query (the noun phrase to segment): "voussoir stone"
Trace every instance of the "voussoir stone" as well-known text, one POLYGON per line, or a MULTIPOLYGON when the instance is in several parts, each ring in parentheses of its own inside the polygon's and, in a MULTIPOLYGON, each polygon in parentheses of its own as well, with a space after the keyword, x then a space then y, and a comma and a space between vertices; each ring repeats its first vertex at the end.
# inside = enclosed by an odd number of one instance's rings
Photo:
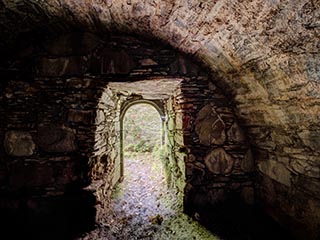
POLYGON ((25 156, 29 156, 33 155, 36 146, 34 142, 30 133, 21 131, 8 131, 5 136, 4 144, 5 150, 8 155, 20 157, 25 156))
POLYGON ((314 130, 316 131, 308 130, 304 130, 300 132, 299 131, 298 135, 304 144, 314 150, 316 150, 320 148, 320 139, 319 141, 320 130, 314 130))
POLYGON ((44 151, 49 152, 71 152, 76 150, 75 138, 75 134, 73 133, 72 129, 64 126, 54 125, 55 124, 51 124, 47 125, 39 125, 38 130, 38 143, 39 145, 44 151))
POLYGON ((209 104, 205 106, 199 111, 199 112, 195 122, 195 130, 199 137, 200 143, 204 145, 209 146, 212 144, 221 145, 226 142, 225 125, 225 124, 219 116, 217 112, 209 104))
POLYGON ((309 177, 316 178, 320 179, 320 167, 318 166, 311 165, 310 162, 302 159, 292 159, 290 162, 289 168, 298 173, 309 177))
POLYGON ((228 174, 232 171, 234 163, 234 158, 227 153, 223 148, 218 148, 213 150, 204 158, 205 164, 210 171, 215 174, 228 174))

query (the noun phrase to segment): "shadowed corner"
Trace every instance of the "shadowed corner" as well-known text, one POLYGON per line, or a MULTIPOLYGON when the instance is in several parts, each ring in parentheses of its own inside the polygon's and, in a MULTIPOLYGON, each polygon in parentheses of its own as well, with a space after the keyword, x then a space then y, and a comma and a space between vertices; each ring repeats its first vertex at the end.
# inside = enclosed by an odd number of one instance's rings
POLYGON ((234 240, 257 239, 261 240, 278 239, 297 239, 291 235, 288 231, 276 222, 269 216, 257 205, 249 205, 243 202, 237 196, 233 196, 224 201, 217 201, 214 203, 210 203, 200 199, 198 195, 195 197, 191 197, 188 202, 185 202, 184 210, 186 214, 192 217, 217 236, 218 236, 222 239, 234 240))
POLYGON ((61 196, 39 197, 26 198, 6 199, 10 206, 1 206, 1 214, 0 216, 2 236, 8 236, 3 239, 74 239, 82 235, 84 232, 89 231, 94 227, 96 211, 95 206, 95 197, 90 191, 80 190, 79 191, 67 193, 61 196))

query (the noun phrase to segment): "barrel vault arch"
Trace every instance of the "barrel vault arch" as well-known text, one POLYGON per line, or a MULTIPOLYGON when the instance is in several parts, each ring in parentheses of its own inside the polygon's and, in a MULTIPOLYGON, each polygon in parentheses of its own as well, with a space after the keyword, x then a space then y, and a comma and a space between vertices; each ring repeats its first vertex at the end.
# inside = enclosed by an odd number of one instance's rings
MULTIPOLYGON (((14 101, 21 92, 18 82, 30 92, 25 93, 30 99, 37 98, 45 99, 32 84, 34 77, 44 71, 57 79, 64 75, 72 76, 76 75, 72 70, 80 70, 66 62, 79 62, 84 67, 86 60, 75 59, 96 47, 101 36, 110 32, 135 33, 144 37, 159 39, 183 53, 190 54, 207 67, 207 71, 215 77, 213 82, 219 86, 232 102, 234 111, 242 126, 244 126, 253 149, 252 154, 256 161, 255 168, 260 176, 258 184, 257 193, 260 204, 285 225, 299 225, 315 239, 318 235, 320 206, 318 193, 319 185, 319 100, 320 96, 318 26, 317 21, 318 2, 305 0, 297 1, 210 1, 204 2, 194 1, 128 1, 124 0, 60 1, 0 1, 0 22, 1 75, 5 82, 0 85, 2 92, 1 98, 9 107, 1 106, 1 122, 1 138, 5 143, 13 134, 19 134, 32 146, 38 132, 46 128, 29 128, 38 124, 25 125, 20 122, 16 126, 10 127, 11 122, 21 120, 9 109, 21 100, 14 101), (78 38, 77 44, 70 42, 68 36, 52 45, 37 42, 44 37, 49 41, 55 36, 65 35, 75 30, 82 32, 90 32, 90 37, 78 38), (30 62, 37 62, 39 65, 30 69, 30 62), (10 132, 12 129, 30 133, 10 132), (72 47, 63 47, 69 41, 72 47), (39 51, 47 52, 41 58, 39 51), (44 66, 54 66, 50 71, 44 66), (298 216, 298 211, 306 214, 298 216), (69 58, 70 54, 78 57, 69 58), (64 69, 58 66, 69 66, 64 69), (76 49, 84 50, 77 53, 76 49)), ((63 125, 63 130, 70 139, 73 135, 72 129, 63 125)), ((3 170, 5 179, 14 178, 14 171, 7 173, 3 170)), ((23 154, 36 153, 41 147, 31 148, 23 154)), ((3 146, 0 150, 5 159, 10 157, 3 146)), ((32 105, 32 111, 39 112, 39 104, 32 105)), ((53 115, 67 117, 65 112, 53 115)), ((54 106, 62 110, 64 106, 54 106)), ((75 149, 73 145, 66 150, 75 149)), ((31 104, 28 99, 26 106, 31 104)), ((86 110, 80 114, 87 114, 86 110)))

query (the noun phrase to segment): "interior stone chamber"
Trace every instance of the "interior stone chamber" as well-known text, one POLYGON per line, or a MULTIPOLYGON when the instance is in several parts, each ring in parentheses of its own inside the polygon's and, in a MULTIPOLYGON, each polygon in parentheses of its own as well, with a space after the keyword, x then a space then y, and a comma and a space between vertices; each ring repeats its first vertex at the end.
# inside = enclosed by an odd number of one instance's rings
MULTIPOLYGON (((64 11, 58 16, 58 7, 37 3, 10 4, 0 0, 0 15, 12 11, 18 20, 23 5, 30 13, 24 25, 35 25, 24 33, 20 33, 6 38, 6 31, 1 28, 0 99, 0 198, 1 217, 4 229, 11 229, 13 225, 21 226, 26 233, 40 228, 44 231, 58 229, 70 237, 84 229, 90 229, 99 217, 95 205, 108 206, 113 186, 121 180, 123 160, 121 146, 122 116, 129 104, 150 101, 162 114, 166 153, 166 175, 169 186, 177 191, 182 208, 191 216, 207 209, 229 208, 239 204, 262 210, 299 239, 318 239, 320 235, 320 167, 319 48, 315 37, 319 30, 316 20, 318 3, 309 6, 306 0, 295 4, 287 2, 285 11, 280 5, 255 1, 245 7, 241 1, 237 7, 232 3, 197 3, 193 1, 181 6, 173 1, 162 1, 154 6, 147 3, 131 3, 107 1, 87 3, 88 9, 72 0, 59 6, 79 14, 73 18, 64 11), (45 31, 46 23, 34 23, 35 19, 44 19, 45 15, 50 20, 45 31), (261 19, 255 18, 254 14, 263 4, 261 19), (288 30, 293 23, 300 35, 288 30), (95 183, 94 192, 85 188, 95 183), (61 19, 65 19, 66 28, 61 28, 61 19), (289 21, 289 15, 297 21, 289 21), (101 10, 98 18, 95 12, 101 10)), ((0 16, 0 22, 10 27, 16 21, 13 17, 5 19, 0 16)))

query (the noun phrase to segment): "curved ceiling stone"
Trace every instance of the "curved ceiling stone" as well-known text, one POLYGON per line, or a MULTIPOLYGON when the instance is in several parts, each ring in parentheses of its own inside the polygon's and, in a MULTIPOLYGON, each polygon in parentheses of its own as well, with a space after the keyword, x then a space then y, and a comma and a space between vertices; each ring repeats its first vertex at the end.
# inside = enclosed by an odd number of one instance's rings
MULTIPOLYGON (((24 36, 32 35, 37 40, 53 34, 57 35, 73 30, 87 31, 101 35, 110 31, 128 32, 160 39, 181 51, 193 55, 210 69, 234 100, 238 115, 247 126, 265 126, 270 137, 275 145, 284 144, 294 147, 297 142, 307 145, 311 137, 320 132, 320 25, 319 16, 320 2, 316 0, 257 0, 253 1, 245 0, 218 0, 210 1, 188 0, 46 0, 0 0, 0 45, 2 51, 17 48, 24 36), (307 131, 312 132, 308 135, 301 134, 307 131)), ((317 158, 316 153, 305 153, 317 158)), ((249 135, 254 136, 253 129, 249 135)), ((291 157, 297 153, 291 152, 291 157)))

